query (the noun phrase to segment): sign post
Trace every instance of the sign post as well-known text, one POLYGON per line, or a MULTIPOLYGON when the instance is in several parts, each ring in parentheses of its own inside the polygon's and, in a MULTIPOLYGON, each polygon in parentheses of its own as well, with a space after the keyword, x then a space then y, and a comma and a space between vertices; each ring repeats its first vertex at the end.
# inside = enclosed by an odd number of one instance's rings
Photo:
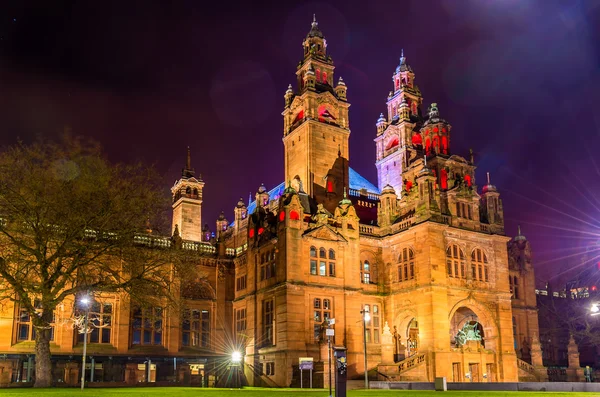
MULTIPOLYGON (((332 378, 331 351, 331 339, 335 334, 335 330, 331 328, 327 328, 326 330, 326 334, 328 342, 328 351, 329 373, 329 397, 332 397, 332 378)), ((335 319, 331 318, 333 319, 329 319, 328 323, 328 327, 330 327, 335 324, 335 319)))
POLYGON ((303 388, 303 370, 309 370, 310 372, 310 388, 312 388, 312 380, 313 362, 313 358, 311 357, 300 357, 299 360, 299 366, 301 377, 301 388, 303 388))

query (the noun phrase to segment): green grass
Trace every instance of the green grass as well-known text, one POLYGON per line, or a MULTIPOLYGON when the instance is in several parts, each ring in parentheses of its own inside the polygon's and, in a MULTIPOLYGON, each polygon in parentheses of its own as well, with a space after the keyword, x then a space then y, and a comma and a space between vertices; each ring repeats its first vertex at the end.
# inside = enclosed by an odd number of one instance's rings
MULTIPOLYGON (((233 389, 205 389, 188 387, 150 388, 136 387, 138 388, 105 388, 101 389, 95 388, 87 389, 82 393, 78 388, 30 389, 0 389, 0 397, 46 396, 67 397, 84 395, 88 396, 115 397, 126 397, 130 396, 143 397, 167 397, 190 396, 223 397, 265 397, 299 397, 303 396, 316 397, 328 397, 328 390, 324 389, 274 389, 246 388, 241 390, 233 389)), ((565 396, 580 396, 591 397, 592 393, 542 392, 499 392, 465 391, 451 391, 443 393, 431 391, 372 390, 352 390, 348 392, 348 397, 390 397, 394 396, 407 397, 434 397, 446 396, 450 397, 467 396, 477 397, 484 393, 486 397, 514 397, 518 396, 525 397, 535 397, 548 396, 552 397, 565 396)))

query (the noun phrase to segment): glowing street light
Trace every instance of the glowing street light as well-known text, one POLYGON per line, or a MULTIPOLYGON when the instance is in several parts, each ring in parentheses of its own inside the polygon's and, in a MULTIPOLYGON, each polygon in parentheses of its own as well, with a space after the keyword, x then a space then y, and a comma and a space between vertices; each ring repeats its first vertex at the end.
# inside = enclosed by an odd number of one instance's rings
POLYGON ((599 303, 593 303, 590 309, 591 313, 592 316, 599 315, 600 315, 600 308, 599 303))
POLYGON ((82 360, 81 388, 82 392, 84 389, 85 381, 85 377, 87 345, 88 323, 89 308, 90 300, 89 296, 83 296, 79 301, 81 305, 86 307, 84 318, 84 342, 82 360))
POLYGON ((242 354, 238 351, 234 351, 231 355, 231 362, 235 364, 239 364, 241 362, 242 358, 242 354))
POLYGON ((361 312, 363 319, 363 327, 364 359, 364 367, 365 389, 369 388, 368 376, 367 349, 367 330, 366 325, 370 320, 370 315, 369 311, 368 306, 364 306, 366 307, 361 312))

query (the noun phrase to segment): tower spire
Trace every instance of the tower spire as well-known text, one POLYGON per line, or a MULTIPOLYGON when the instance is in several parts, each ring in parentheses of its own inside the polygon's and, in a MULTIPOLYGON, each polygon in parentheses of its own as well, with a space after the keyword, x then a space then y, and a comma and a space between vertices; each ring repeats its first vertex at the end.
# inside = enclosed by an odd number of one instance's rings
POLYGON ((191 169, 191 157, 190 148, 191 147, 187 146, 187 156, 186 165, 186 169, 191 169))
POLYGON ((490 185, 490 174, 491 173, 487 172, 487 184, 490 185))
POLYGON ((187 150, 186 161, 185 166, 182 171, 182 176, 186 178, 189 178, 194 177, 195 173, 194 169, 191 166, 191 155, 190 148, 191 147, 187 146, 187 150))

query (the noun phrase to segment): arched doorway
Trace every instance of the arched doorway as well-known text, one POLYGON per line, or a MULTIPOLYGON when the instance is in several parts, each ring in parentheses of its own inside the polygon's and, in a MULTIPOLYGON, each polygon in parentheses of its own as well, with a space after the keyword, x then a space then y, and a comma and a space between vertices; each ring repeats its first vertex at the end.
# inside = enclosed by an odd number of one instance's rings
POLYGON ((477 343, 484 347, 485 347, 485 334, 483 326, 478 316, 474 311, 467 307, 460 307, 454 314, 451 321, 451 339, 450 343, 452 348, 458 348, 467 344, 477 343))
POLYGON ((407 342, 406 351, 406 356, 409 357, 418 353, 419 347, 419 327, 418 322, 416 318, 412 318, 407 327, 406 332, 406 338, 407 342))

